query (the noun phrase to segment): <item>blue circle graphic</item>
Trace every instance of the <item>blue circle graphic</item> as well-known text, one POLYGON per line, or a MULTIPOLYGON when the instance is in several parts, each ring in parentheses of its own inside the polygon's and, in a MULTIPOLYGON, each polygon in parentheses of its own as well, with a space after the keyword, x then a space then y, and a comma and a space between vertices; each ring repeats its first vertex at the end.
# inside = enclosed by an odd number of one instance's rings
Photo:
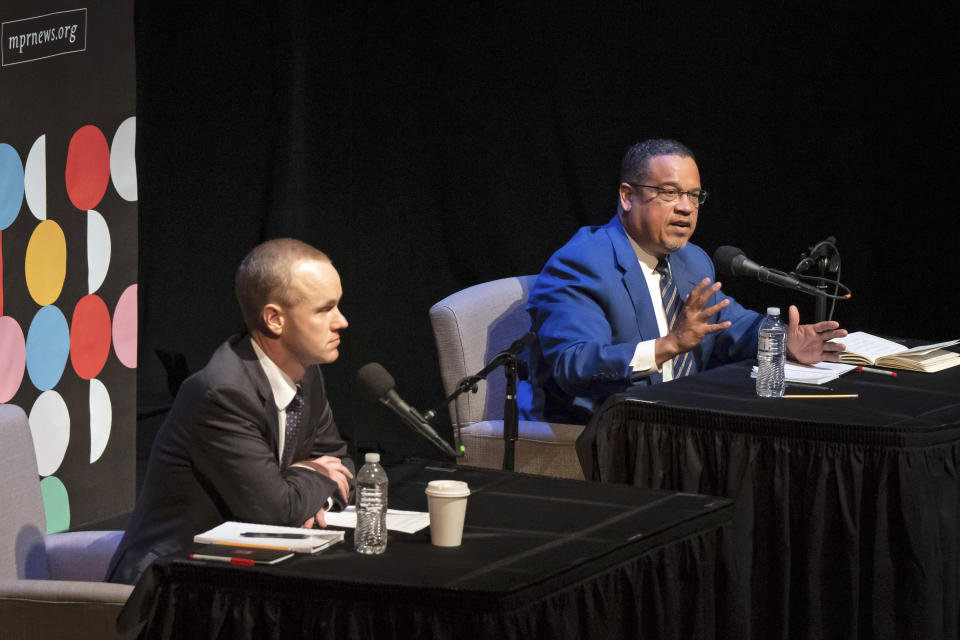
POLYGON ((24 167, 16 150, 8 144, 0 142, 0 230, 6 229, 17 217, 21 208, 24 195, 24 167))
POLYGON ((49 305, 41 308, 34 317, 29 328, 26 343, 26 367, 33 385, 40 391, 50 390, 59 382, 69 355, 69 326, 63 314, 56 306, 49 305))

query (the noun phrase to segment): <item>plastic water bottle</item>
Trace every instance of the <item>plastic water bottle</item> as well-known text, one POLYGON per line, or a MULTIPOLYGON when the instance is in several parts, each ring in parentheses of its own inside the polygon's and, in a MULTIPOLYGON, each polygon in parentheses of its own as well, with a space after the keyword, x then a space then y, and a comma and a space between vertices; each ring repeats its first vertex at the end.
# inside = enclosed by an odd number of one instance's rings
POLYGON ((759 328, 757 357, 758 367, 756 382, 756 394, 761 397, 780 397, 784 394, 785 386, 785 342, 786 328, 780 319, 780 309, 776 307, 768 307, 766 317, 759 328))
POLYGON ((381 554, 386 550, 388 533, 386 523, 386 517, 388 505, 388 476, 379 463, 380 457, 379 453, 366 453, 365 463, 358 473, 356 479, 356 508, 357 522, 355 532, 355 548, 357 552, 368 554, 381 554))

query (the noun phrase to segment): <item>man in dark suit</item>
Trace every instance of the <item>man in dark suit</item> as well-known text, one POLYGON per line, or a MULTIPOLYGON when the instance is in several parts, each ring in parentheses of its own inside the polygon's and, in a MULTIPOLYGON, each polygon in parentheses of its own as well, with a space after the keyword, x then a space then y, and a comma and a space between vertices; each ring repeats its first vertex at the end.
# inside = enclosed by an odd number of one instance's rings
POLYGON ((319 365, 338 358, 339 332, 348 325, 338 306, 342 293, 338 274, 324 253, 293 239, 277 239, 259 245, 244 259, 236 275, 236 293, 249 334, 231 338, 217 350, 205 368, 184 381, 153 445, 145 482, 124 536, 108 568, 108 581, 133 584, 156 557, 187 548, 196 534, 229 520, 304 527, 325 526, 324 511, 343 508, 349 501, 354 468, 331 414, 319 365))
MULTIPOLYGON (((526 418, 585 424, 608 396, 633 384, 655 384, 718 365, 756 356, 757 332, 762 316, 722 296, 711 261, 703 250, 689 242, 696 226, 699 209, 706 197, 692 152, 674 140, 650 140, 634 145, 624 157, 620 174, 618 213, 606 226, 581 228, 570 241, 550 258, 532 289, 527 306, 538 341, 531 348, 532 398, 521 410, 526 418)), ((847 335, 835 321, 800 326, 797 308, 790 306, 787 339, 788 355, 800 362, 837 361, 843 346, 828 340, 847 335)))

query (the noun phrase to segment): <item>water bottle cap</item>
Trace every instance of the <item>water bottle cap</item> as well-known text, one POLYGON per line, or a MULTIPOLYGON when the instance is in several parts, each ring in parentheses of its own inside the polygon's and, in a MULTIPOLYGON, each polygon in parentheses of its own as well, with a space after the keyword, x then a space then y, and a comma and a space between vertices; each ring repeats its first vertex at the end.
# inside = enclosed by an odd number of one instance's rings
POLYGON ((766 311, 767 315, 774 315, 779 316, 780 314, 780 308, 778 307, 768 307, 766 311))
POLYGON ((378 463, 380 460, 380 454, 375 452, 365 453, 365 462, 371 462, 378 463))

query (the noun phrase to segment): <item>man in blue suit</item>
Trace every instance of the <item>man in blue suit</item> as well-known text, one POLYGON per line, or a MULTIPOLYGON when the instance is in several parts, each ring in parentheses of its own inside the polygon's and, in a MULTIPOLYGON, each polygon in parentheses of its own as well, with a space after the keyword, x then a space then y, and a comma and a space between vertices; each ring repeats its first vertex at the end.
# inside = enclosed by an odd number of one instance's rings
MULTIPOLYGON (((618 212, 606 226, 581 228, 570 241, 550 258, 531 291, 527 306, 538 341, 532 346, 531 365, 533 393, 532 406, 521 408, 525 418, 577 423, 586 423, 605 398, 634 384, 652 385, 715 366, 755 356, 760 315, 723 296, 710 259, 702 249, 689 242, 695 230, 699 208, 706 198, 692 151, 674 140, 649 140, 630 147, 621 166, 618 212), (665 303, 660 280, 670 278, 678 295, 665 303)), ((802 363, 838 360, 843 345, 827 341, 847 335, 835 321, 800 326, 798 308, 790 306, 787 339, 788 356, 802 363)))

